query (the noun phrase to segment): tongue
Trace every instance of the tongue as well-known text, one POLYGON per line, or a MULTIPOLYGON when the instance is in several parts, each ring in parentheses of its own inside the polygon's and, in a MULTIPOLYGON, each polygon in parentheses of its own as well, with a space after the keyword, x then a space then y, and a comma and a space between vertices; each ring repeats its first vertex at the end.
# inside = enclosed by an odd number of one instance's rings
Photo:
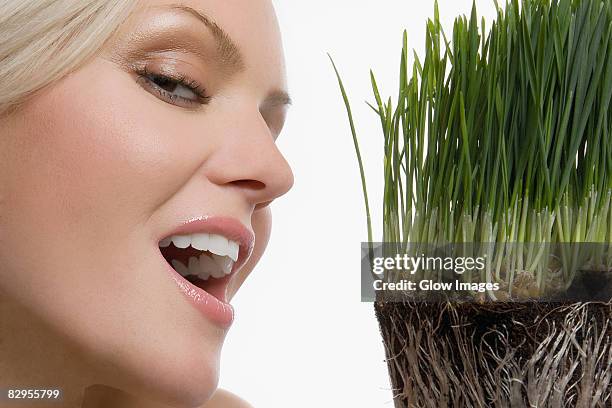
POLYGON ((224 278, 216 279, 211 277, 207 280, 203 280, 190 276, 188 279, 191 283, 200 288, 204 290, 219 300, 225 302, 226 300, 226 296, 225 292, 228 285, 229 276, 225 276, 224 278))
MULTIPOLYGON (((204 290, 216 298, 221 301, 225 301, 225 292, 229 278, 228 276, 219 279, 211 277, 207 280, 202 280, 195 276, 190 276, 186 279, 196 286, 204 290)), ((170 263, 173 258, 183 263, 183 265, 188 265, 188 261, 190 257, 199 257, 203 252, 190 246, 184 249, 176 248, 172 242, 169 246, 161 249, 163 257, 170 263)))

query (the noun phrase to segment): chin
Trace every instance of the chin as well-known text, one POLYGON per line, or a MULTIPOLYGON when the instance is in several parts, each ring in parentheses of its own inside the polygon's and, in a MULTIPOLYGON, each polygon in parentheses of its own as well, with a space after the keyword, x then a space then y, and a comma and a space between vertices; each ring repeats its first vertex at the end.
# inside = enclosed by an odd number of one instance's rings
MULTIPOLYGON (((219 333, 196 331, 178 332, 174 326, 171 331, 163 330, 155 337, 131 339, 123 343, 118 342, 129 337, 129 328, 124 335, 117 334, 107 337, 98 330, 95 335, 99 337, 96 342, 89 341, 80 344, 79 350, 85 353, 83 357, 84 366, 93 368, 93 376, 87 386, 97 386, 108 387, 130 398, 164 404, 176 408, 191 408, 202 407, 212 396, 218 387, 221 349, 224 337, 219 333)), ((139 328, 131 328, 138 332, 139 328)), ((82 339, 72 339, 80 342, 82 339)))
POLYGON ((166 354, 152 358, 148 365, 136 368, 140 369, 127 376, 118 383, 109 382, 112 387, 117 388, 140 399, 163 403, 176 408, 191 408, 200 407, 210 399, 217 388, 219 376, 219 353, 210 354, 206 353, 198 353, 186 350, 182 355, 170 351, 166 354))

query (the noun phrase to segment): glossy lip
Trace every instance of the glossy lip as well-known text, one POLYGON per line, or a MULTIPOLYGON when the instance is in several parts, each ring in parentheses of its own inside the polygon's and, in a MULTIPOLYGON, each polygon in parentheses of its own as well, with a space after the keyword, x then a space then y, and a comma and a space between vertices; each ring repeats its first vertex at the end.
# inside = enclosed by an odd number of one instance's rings
MULTIPOLYGON (((209 233, 221 235, 239 244, 239 252, 238 259, 233 266, 231 274, 221 279, 226 289, 231 279, 235 274, 248 260, 253 250, 255 238, 253 232, 236 219, 228 217, 221 217, 205 216, 190 219, 163 236, 158 238, 156 244, 165 238, 175 235, 185 235, 197 233, 209 233)), ((226 329, 230 327, 233 321, 234 313, 233 307, 226 301, 218 299, 204 290, 196 286, 181 276, 164 258, 158 245, 159 254, 169 274, 181 291, 202 314, 221 327, 226 329)))
MULTIPOLYGON (((177 285, 179 289, 189 300, 192 305, 208 319, 218 326, 227 330, 232 325, 234 317, 234 310, 231 305, 218 299, 204 290, 194 285, 184 278, 167 263, 160 251, 160 256, 166 267, 167 272, 177 285)), ((222 279, 228 280, 228 277, 222 279)))

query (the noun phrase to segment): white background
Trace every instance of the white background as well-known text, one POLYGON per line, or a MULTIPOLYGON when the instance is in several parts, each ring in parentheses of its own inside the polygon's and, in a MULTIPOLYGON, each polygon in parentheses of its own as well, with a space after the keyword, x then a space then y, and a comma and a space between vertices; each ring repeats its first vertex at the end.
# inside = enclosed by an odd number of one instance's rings
MULTIPOLYGON (((236 320, 224 347, 220 386, 238 394, 258 408, 305 407, 393 407, 383 348, 372 304, 360 303, 360 242, 367 240, 364 208, 358 169, 347 120, 335 77, 326 53, 332 54, 341 73, 352 103, 368 176, 375 240, 381 235, 382 138, 376 116, 364 103, 372 100, 368 69, 373 68, 384 96, 395 95, 403 29, 407 29, 409 46, 423 56, 426 20, 433 16, 433 1, 383 0, 311 0, 307 1, 275 0, 283 35, 291 93, 294 100, 286 127, 278 143, 294 169, 295 183, 292 191, 273 205, 274 229, 267 253, 234 300, 236 320)), ((440 0, 439 4, 441 20, 449 39, 454 17, 471 12, 471 0, 440 0)), ((485 16, 488 28, 495 14, 493 0, 476 1, 479 16, 485 16)))

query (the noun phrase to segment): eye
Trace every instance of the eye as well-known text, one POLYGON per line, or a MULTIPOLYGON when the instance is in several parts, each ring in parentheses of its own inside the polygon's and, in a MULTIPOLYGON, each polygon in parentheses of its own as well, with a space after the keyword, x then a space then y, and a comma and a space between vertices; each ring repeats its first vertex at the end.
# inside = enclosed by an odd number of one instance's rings
POLYGON ((207 105, 210 101, 211 97, 207 95, 205 90, 199 83, 184 76, 175 77, 143 71, 139 75, 138 83, 146 90, 167 103, 187 108, 196 108, 202 105, 207 105))
POLYGON ((178 82, 172 79, 166 77, 158 76, 152 76, 147 78, 156 85, 175 97, 179 97, 195 101, 197 100, 198 96, 193 89, 178 82))

